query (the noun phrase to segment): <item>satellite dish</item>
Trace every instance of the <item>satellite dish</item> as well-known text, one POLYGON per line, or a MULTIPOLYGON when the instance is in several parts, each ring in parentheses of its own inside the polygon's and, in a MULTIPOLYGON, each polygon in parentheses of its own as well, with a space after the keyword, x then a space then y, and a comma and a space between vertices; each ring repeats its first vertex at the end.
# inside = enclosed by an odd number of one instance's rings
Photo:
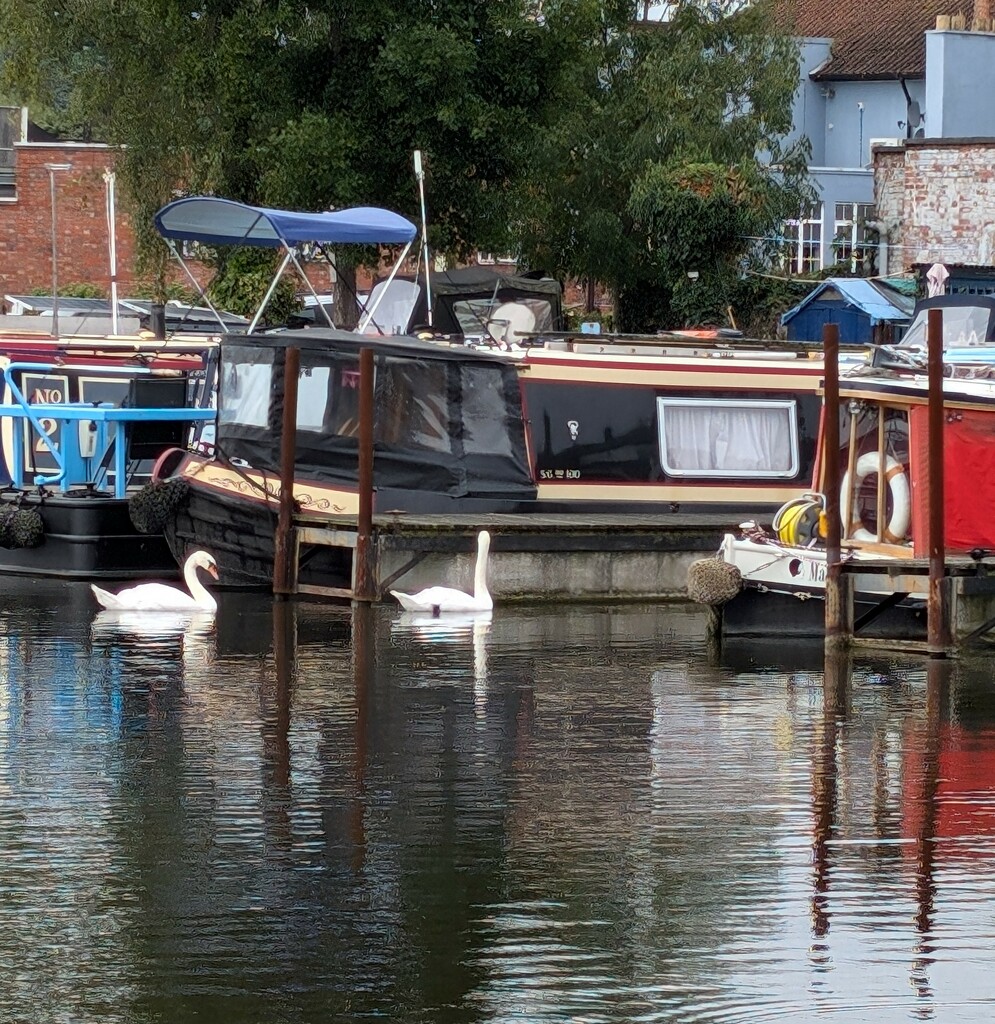
POLYGON ((914 129, 920 125, 923 119, 920 105, 917 100, 912 100, 908 103, 907 110, 907 123, 914 129))
POLYGON ((536 324, 536 317, 532 310, 525 304, 518 302, 505 302, 494 309, 487 321, 486 326, 488 333, 495 342, 502 345, 509 345, 517 342, 520 334, 533 331, 536 324))

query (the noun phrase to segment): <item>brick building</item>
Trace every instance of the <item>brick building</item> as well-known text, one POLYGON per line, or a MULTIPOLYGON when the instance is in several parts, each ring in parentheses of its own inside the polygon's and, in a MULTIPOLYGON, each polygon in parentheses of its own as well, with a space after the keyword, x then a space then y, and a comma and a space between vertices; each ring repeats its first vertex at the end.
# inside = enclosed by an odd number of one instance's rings
MULTIPOLYGON (((94 285, 110 294, 110 255, 106 172, 114 169, 114 152, 107 145, 25 140, 15 141, 8 155, 7 185, 0 196, 0 294, 26 294, 41 289, 51 291, 52 273, 52 214, 50 164, 69 164, 69 169, 55 171, 57 265, 60 291, 72 284, 83 283, 94 285)), ((116 243, 119 291, 121 296, 134 289, 134 241, 127 215, 116 203, 116 243)))
POLYGON ((987 268, 995 275, 995 138, 909 140, 902 147, 876 150, 874 162, 876 203, 883 236, 882 249, 886 251, 887 273, 900 273, 909 268, 938 262, 955 266, 987 268))

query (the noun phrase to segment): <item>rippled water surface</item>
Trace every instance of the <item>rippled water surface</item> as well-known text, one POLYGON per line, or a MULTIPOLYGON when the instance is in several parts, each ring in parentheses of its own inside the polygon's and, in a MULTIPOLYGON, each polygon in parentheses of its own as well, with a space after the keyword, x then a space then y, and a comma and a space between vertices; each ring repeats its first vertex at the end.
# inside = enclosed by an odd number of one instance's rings
POLYGON ((829 1021, 988 1021, 995 996, 995 687, 991 659, 932 665, 864 653, 826 666, 821 649, 769 645, 706 651, 703 620, 692 608, 498 608, 489 621, 418 619, 385 608, 366 613, 316 606, 273 608, 266 598, 225 594, 217 622, 96 618, 86 588, 6 584, 0 614, 0 1022, 348 1022, 375 1019, 430 1022, 829 1021))

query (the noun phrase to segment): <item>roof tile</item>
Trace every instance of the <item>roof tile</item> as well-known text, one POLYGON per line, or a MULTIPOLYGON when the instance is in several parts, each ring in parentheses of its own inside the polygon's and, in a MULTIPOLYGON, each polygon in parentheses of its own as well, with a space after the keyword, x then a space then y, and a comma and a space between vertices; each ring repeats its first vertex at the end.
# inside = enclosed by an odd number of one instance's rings
POLYGON ((874 4, 853 0, 781 0, 779 14, 791 33, 799 37, 827 37, 833 40, 831 57, 828 63, 811 76, 817 79, 923 78, 925 74, 925 32, 935 27, 937 15, 965 14, 969 24, 973 9, 973 0, 879 0, 874 4))

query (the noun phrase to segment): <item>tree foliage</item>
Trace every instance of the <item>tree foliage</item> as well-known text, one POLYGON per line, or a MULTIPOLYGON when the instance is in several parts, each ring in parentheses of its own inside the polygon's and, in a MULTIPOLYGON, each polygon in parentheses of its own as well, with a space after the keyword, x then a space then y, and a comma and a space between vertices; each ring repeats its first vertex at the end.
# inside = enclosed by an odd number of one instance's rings
MULTIPOLYGON (((616 294, 616 323, 632 331, 722 318, 750 265, 764 265, 780 222, 796 214, 808 194, 804 185, 805 145, 783 149, 777 141, 791 129, 791 101, 797 81, 797 50, 793 41, 776 33, 768 5, 678 0, 667 23, 651 26, 609 18, 606 5, 590 4, 592 59, 566 69, 556 87, 563 99, 549 105, 555 119, 534 139, 533 170, 524 183, 519 224, 527 257, 562 274, 595 279, 610 286, 616 294)), ((562 15, 573 5, 564 0, 562 15)))
POLYGON ((786 160, 771 140, 790 126, 789 102, 796 71, 792 46, 771 34, 762 1, 731 16, 722 3, 689 0, 676 3, 669 24, 635 25, 636 0, 268 0, 0 0, 1 87, 48 113, 52 126, 83 139, 100 139, 123 147, 118 170, 148 272, 161 279, 165 251, 152 233, 152 214, 179 190, 222 194, 242 201, 309 210, 372 203, 418 218, 417 189, 410 162, 414 148, 424 153, 432 249, 462 259, 475 249, 520 252, 532 266, 602 281, 623 298, 651 288, 663 299, 660 316, 691 317, 696 305, 684 294, 690 260, 717 297, 749 247, 744 238, 765 233, 788 208, 797 209, 796 153, 786 160), (772 161, 786 167, 780 178, 765 170, 772 161))

